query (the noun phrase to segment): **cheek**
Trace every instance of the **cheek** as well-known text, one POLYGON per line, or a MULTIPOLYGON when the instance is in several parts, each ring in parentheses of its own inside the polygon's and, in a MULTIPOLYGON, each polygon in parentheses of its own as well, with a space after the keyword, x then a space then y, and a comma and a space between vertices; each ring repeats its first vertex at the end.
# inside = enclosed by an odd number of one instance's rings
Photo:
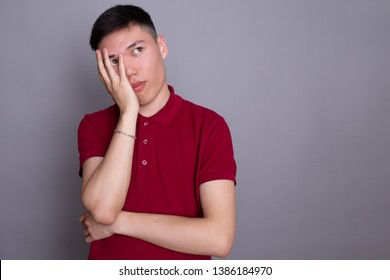
POLYGON ((139 71, 143 73, 148 75, 148 76, 152 75, 156 72, 158 67, 156 59, 148 58, 141 61, 139 62, 137 67, 139 71))
POLYGON ((161 57, 155 57, 151 63, 151 69, 150 71, 154 73, 155 76, 159 76, 164 74, 165 70, 164 62, 163 61, 161 57))
POLYGON ((164 78, 165 69, 163 60, 160 53, 154 53, 153 55, 149 55, 141 57, 136 62, 134 66, 137 68, 139 74, 144 78, 151 79, 149 80, 154 80, 162 78, 164 78))

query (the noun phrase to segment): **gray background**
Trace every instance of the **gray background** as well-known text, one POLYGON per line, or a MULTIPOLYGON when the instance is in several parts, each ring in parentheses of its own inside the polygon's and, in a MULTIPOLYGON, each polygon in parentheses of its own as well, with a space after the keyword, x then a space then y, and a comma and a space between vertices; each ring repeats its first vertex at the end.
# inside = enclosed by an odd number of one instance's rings
MULTIPOLYGON (((229 1, 132 1, 150 12, 160 33, 166 36, 170 51, 167 63, 169 81, 183 97, 215 110, 225 117, 231 128, 238 167, 238 223, 236 240, 230 259, 390 259, 390 128, 390 1, 307 0, 229 1)), ((0 4, 0 153, 1 157, 0 170, 0 259, 85 259, 89 248, 84 243, 77 218, 82 209, 79 198, 80 182, 78 175, 77 126, 84 114, 109 106, 111 102, 97 78, 94 56, 88 46, 90 29, 97 16, 107 8, 126 1, 104 1, 2 0, 0 4)))

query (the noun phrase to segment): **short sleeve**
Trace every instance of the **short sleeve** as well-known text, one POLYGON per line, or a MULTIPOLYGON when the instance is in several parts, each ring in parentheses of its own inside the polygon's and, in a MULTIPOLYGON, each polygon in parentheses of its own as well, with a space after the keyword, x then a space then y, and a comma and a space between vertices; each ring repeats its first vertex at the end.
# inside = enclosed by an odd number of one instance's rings
POLYGON ((88 117, 87 114, 82 120, 79 125, 78 130, 78 140, 79 162, 80 166, 79 173, 80 177, 82 174, 82 167, 85 161, 89 158, 97 156, 104 157, 108 146, 104 142, 104 140, 99 130, 88 117))
POLYGON ((208 122, 208 126, 205 131, 207 135, 203 135, 201 159, 199 183, 201 184, 209 181, 222 179, 231 180, 236 184, 236 176, 237 168, 235 160, 232 140, 229 128, 225 120, 217 114, 212 121, 208 122))

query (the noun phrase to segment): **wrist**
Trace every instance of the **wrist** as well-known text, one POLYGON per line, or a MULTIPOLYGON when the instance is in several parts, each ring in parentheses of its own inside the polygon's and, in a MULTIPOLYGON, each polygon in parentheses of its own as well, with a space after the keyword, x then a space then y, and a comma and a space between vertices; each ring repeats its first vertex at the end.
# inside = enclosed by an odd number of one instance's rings
POLYGON ((114 234, 124 235, 128 235, 125 233, 127 233, 126 226, 127 228, 126 215, 127 217, 130 213, 129 212, 121 211, 118 216, 115 223, 114 222, 113 227, 112 229, 114 234))
POLYGON ((135 135, 136 127, 136 123, 138 115, 138 112, 136 111, 128 111, 124 112, 120 112, 119 119, 116 128, 116 130, 119 130, 125 132, 129 134, 135 135))
POLYGON ((123 118, 130 118, 130 119, 135 117, 136 118, 138 114, 139 108, 135 106, 132 107, 120 108, 120 117, 123 118))

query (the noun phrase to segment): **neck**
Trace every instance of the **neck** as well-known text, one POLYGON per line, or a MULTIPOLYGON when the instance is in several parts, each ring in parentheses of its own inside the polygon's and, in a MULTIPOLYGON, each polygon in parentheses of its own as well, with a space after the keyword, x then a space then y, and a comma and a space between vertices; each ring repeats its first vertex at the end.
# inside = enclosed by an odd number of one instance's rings
POLYGON ((154 99, 148 103, 143 105, 140 105, 139 110, 139 114, 143 116, 144 117, 150 117, 156 114, 157 113, 165 106, 169 99, 171 93, 170 92, 167 84, 165 82, 163 86, 161 89, 154 99))

